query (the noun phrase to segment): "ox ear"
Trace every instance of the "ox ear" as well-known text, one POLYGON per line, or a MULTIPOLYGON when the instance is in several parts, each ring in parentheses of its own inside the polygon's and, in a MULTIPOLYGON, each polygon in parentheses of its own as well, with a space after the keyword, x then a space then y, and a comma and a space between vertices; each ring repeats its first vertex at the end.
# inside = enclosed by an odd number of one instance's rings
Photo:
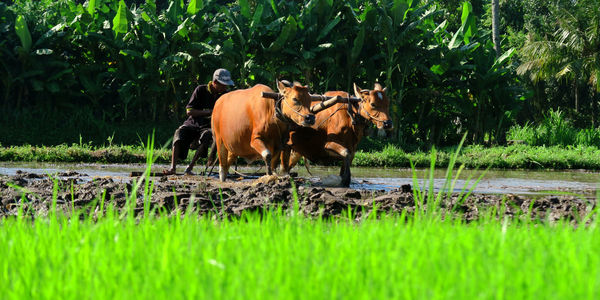
POLYGON ((383 90, 382 89, 382 88, 381 84, 377 83, 375 83, 374 88, 374 90, 379 91, 383 90))
POLYGON ((383 88, 382 92, 386 93, 387 89, 387 87, 383 88))
POLYGON ((283 94, 285 90, 285 86, 286 87, 285 83, 278 80, 276 80, 276 85, 280 94, 283 94))
POLYGON ((360 92, 362 89, 355 84, 357 83, 353 83, 354 92, 356 97, 360 99, 362 99, 360 92))

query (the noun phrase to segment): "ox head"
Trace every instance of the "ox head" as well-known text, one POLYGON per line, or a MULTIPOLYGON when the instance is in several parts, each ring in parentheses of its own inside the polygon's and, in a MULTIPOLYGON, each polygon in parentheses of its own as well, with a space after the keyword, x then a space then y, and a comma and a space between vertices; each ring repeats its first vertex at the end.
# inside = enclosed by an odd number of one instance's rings
POLYGON ((393 124, 389 117, 389 106, 390 102, 386 94, 387 88, 383 88, 379 83, 376 83, 373 90, 362 89, 355 84, 354 85, 354 91, 357 98, 361 99, 360 106, 361 107, 360 112, 361 116, 375 124, 380 131, 380 135, 386 133, 381 130, 389 130, 393 129, 393 124))
POLYGON ((296 82, 292 85, 287 85, 283 82, 277 81, 277 85, 279 92, 283 97, 281 107, 282 112, 286 117, 290 119, 295 123, 302 126, 312 126, 315 122, 315 115, 310 112, 311 97, 307 86, 303 86, 296 82))

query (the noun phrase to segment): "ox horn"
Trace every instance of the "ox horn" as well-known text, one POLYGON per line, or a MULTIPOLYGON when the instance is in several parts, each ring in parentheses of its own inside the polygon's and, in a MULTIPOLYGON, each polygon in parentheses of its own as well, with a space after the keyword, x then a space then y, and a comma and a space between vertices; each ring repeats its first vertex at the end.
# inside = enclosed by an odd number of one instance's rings
POLYGON ((353 83, 354 92, 356 97, 360 99, 361 97, 360 92, 364 91, 361 88, 356 85, 356 83, 353 83))
POLYGON ((289 81, 282 81, 276 80, 276 85, 280 94, 283 94, 285 90, 287 82, 289 85, 289 81))
MULTIPOLYGON (((339 96, 336 96, 332 98, 327 100, 326 100, 314 105, 310 108, 310 112, 315 114, 319 112, 332 106, 337 103, 341 100, 343 100, 343 98, 339 96)), ((314 99, 318 100, 322 100, 324 96, 311 95, 311 98, 314 99)))

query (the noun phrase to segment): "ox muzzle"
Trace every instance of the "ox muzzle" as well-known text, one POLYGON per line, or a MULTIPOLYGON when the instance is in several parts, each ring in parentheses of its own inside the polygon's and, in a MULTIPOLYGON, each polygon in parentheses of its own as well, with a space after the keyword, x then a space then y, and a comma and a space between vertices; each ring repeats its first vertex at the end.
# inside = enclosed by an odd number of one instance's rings
POLYGON ((303 125, 306 126, 310 126, 315 124, 315 115, 311 113, 311 114, 306 115, 304 116, 303 125))
POLYGON ((383 122, 383 129, 388 130, 392 130, 393 128, 393 122, 391 120, 387 120, 383 122))

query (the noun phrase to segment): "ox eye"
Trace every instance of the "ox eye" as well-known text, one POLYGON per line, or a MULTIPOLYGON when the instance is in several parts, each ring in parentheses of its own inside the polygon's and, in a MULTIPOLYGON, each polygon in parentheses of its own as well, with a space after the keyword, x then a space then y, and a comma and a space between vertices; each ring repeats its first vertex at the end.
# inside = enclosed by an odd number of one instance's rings
POLYGON ((375 103, 370 103, 370 105, 372 108, 376 108, 376 107, 375 103))
POLYGON ((295 102, 299 102, 299 100, 297 98, 293 98, 291 99, 295 102))

